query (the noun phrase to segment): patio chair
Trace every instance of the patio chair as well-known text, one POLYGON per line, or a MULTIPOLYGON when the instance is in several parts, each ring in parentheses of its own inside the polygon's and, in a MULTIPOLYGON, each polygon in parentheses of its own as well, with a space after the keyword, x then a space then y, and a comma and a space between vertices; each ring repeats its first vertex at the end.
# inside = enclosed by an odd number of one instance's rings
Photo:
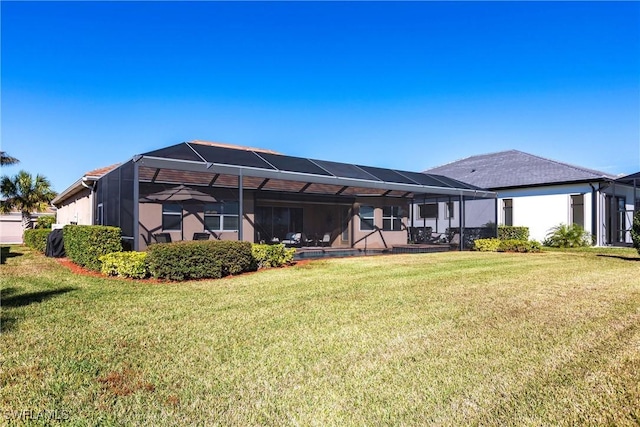
POLYGON ((193 240, 209 240, 210 236, 210 234, 205 232, 195 232, 193 235, 193 240))
POLYGON ((155 234, 154 235, 154 239, 155 239, 157 243, 170 243, 172 242, 171 235, 168 233, 157 233, 155 234))
POLYGON ((322 247, 330 246, 331 244, 331 233, 325 233, 323 236, 322 241, 321 239, 320 243, 322 247))

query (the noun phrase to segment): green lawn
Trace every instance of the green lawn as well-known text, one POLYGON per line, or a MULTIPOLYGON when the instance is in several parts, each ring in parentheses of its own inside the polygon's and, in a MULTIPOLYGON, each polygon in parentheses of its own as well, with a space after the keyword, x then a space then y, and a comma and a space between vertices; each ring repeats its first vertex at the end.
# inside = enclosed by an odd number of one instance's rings
POLYGON ((636 425, 640 424, 640 258, 634 250, 508 254, 464 252, 366 257, 325 260, 214 281, 156 284, 73 275, 55 261, 14 245, 11 256, 0 268, 2 296, 2 325, 0 365, 0 414, 5 422, 52 417, 73 425, 302 425, 332 426, 365 425, 636 425))

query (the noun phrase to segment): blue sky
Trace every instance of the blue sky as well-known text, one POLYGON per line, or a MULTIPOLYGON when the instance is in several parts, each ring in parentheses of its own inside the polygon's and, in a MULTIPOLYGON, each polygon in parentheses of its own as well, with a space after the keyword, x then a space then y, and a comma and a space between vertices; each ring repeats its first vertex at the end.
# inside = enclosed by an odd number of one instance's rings
POLYGON ((290 155, 417 171, 472 155, 514 149, 615 174, 640 172, 640 2, 276 2, 2 2, 1 7, 1 148, 22 161, 21 165, 3 168, 3 174, 15 174, 20 168, 47 176, 59 192, 90 170, 126 160, 137 154, 195 138, 271 149, 290 155))

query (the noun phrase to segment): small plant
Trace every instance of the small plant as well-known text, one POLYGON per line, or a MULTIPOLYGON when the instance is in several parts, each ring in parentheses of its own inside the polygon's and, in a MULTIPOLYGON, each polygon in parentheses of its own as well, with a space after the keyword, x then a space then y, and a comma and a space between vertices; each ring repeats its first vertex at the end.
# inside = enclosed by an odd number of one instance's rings
POLYGON ((106 275, 141 279, 149 276, 149 270, 146 263, 147 252, 114 252, 98 257, 102 264, 101 265, 101 272, 106 275))
POLYGON ((279 267, 292 263, 295 252, 295 248, 287 248, 282 244, 273 245, 263 244, 252 244, 252 255, 255 260, 257 268, 260 269, 274 267, 279 267))
POLYGON ((534 240, 506 239, 508 240, 502 240, 498 248, 498 252, 509 252, 532 253, 541 252, 541 247, 540 243, 534 240))
POLYGON ((552 228, 551 228, 543 243, 545 246, 561 248, 583 247, 591 245, 591 235, 580 226, 576 224, 567 225, 565 224, 560 224, 552 228))
POLYGON ((46 229, 51 230, 52 226, 55 222, 56 220, 55 216, 51 215, 48 215, 44 216, 38 217, 35 228, 38 229, 46 229))
POLYGON ((634 248, 638 251, 639 255, 640 253, 640 210, 635 213, 633 220, 633 223, 631 231, 631 234, 634 248))

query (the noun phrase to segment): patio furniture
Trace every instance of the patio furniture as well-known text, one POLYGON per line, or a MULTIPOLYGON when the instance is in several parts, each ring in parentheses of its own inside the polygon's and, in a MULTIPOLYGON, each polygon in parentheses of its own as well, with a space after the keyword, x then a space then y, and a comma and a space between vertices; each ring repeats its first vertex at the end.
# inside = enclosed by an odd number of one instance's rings
POLYGON ((172 242, 171 235, 168 233, 157 233, 155 234, 154 235, 154 239, 155 239, 157 243, 170 243, 172 242))
POLYGON ((323 236, 322 241, 321 239, 320 243, 322 247, 329 246, 331 245, 331 233, 325 233, 323 236))
POLYGON ((205 232, 195 232, 193 235, 193 240, 209 240, 210 236, 210 234, 205 232))
POLYGON ((302 244, 306 243, 307 240, 305 234, 300 232, 289 232, 281 242, 282 243, 286 246, 293 246, 297 247, 302 246, 302 244))

